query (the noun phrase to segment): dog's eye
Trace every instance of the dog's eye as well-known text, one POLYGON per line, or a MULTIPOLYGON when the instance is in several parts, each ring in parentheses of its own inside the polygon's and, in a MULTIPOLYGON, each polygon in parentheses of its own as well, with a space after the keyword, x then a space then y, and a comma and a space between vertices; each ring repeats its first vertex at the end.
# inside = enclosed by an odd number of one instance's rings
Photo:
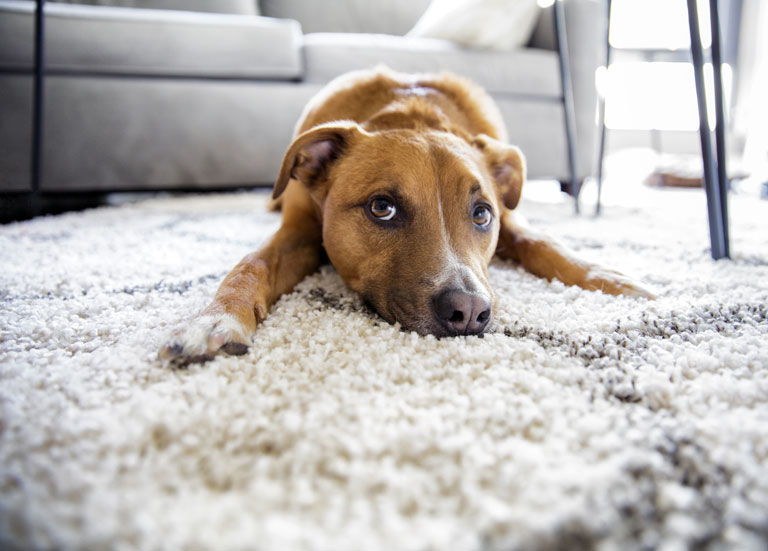
POLYGON ((472 216, 473 223, 477 226, 483 229, 488 227, 492 220, 493 216, 490 208, 484 205, 478 205, 474 208, 472 216))
POLYGON ((393 202, 388 199, 380 197, 378 197, 371 200, 369 204, 369 211, 376 219, 384 221, 392 220, 396 214, 397 210, 393 202))

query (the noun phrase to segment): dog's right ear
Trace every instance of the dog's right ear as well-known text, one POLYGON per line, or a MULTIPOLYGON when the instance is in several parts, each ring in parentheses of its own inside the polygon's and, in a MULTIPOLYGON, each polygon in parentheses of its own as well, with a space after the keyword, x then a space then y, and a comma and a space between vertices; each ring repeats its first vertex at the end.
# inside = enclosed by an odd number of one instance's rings
POLYGON ((353 140, 364 132, 354 121, 336 121, 315 127, 296 137, 287 150, 272 194, 273 199, 278 198, 284 191, 291 179, 299 180, 314 194, 324 191, 321 185, 327 181, 329 172, 333 165, 346 151, 353 140))
POLYGON ((519 148, 504 143, 483 134, 474 137, 472 144, 484 154, 492 175, 495 181, 504 205, 511 210, 515 208, 520 200, 522 187, 526 177, 526 166, 525 159, 519 148))

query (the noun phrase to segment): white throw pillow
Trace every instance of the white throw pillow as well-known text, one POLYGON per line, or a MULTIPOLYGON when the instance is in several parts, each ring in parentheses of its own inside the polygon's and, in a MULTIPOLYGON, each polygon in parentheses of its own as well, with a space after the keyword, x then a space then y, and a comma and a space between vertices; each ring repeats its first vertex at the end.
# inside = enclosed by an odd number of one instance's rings
POLYGON ((507 51, 524 46, 528 41, 538 17, 540 9, 536 0, 432 0, 428 8, 407 36, 446 39, 466 46, 484 49, 507 51))

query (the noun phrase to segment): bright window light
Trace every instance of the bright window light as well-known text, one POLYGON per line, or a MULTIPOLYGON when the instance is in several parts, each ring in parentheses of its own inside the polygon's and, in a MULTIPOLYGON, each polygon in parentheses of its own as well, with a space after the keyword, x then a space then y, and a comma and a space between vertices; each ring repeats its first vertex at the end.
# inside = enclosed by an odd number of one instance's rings
MULTIPOLYGON (((698 111, 692 63, 654 61, 655 57, 663 58, 663 50, 682 50, 689 56, 690 46, 687 0, 613 0, 610 33, 611 47, 640 53, 636 58, 643 61, 617 60, 607 71, 603 68, 595 74, 599 94, 606 99, 605 126, 615 129, 660 130, 698 130, 698 111)), ((711 44, 709 13, 709 0, 697 0, 703 47, 709 48, 711 44)), ((711 64, 705 64, 705 71, 710 125, 714 124, 713 70, 711 64)), ((723 88, 727 107, 732 84, 732 71, 730 66, 723 64, 723 88)))
MULTIPOLYGON (((686 0, 613 0, 610 39, 611 45, 618 48, 651 49, 689 49, 690 39, 686 0)), ((700 27, 703 47, 708 48, 711 44, 711 33, 709 15, 709 0, 697 0, 700 27)))
MULTIPOLYGON (((698 130, 698 112, 694 78, 692 65, 687 63, 643 62, 614 63, 607 71, 598 74, 598 82, 606 97, 606 127, 614 129, 667 130, 698 130)), ((707 89, 709 120, 712 126, 715 120, 714 101, 713 69, 711 64, 704 64, 705 85, 707 89)), ((722 65, 723 86, 726 96, 724 104, 729 105, 728 97, 732 79, 732 68, 726 64, 722 65)))

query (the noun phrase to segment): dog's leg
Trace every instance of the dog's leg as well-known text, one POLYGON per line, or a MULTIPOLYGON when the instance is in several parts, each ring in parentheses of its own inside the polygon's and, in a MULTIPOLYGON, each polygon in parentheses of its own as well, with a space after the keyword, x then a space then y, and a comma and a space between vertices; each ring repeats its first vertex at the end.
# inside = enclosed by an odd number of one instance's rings
POLYGON ((557 279, 568 285, 575 285, 587 290, 599 290, 612 295, 624 295, 654 299, 654 294, 641 283, 614 270, 576 258, 573 252, 553 239, 530 228, 522 217, 511 211, 506 211, 502 217, 499 239, 496 254, 501 258, 517 261, 526 269, 534 274, 547 279, 557 279))
POLYGON ((224 279, 210 305, 175 332, 160 351, 159 358, 178 366, 209 360, 220 350, 233 355, 245 354, 258 324, 263 321, 271 305, 284 293, 288 292, 305 277, 318 269, 322 255, 320 224, 311 214, 286 212, 284 216, 282 226, 265 247, 246 256, 224 279))

